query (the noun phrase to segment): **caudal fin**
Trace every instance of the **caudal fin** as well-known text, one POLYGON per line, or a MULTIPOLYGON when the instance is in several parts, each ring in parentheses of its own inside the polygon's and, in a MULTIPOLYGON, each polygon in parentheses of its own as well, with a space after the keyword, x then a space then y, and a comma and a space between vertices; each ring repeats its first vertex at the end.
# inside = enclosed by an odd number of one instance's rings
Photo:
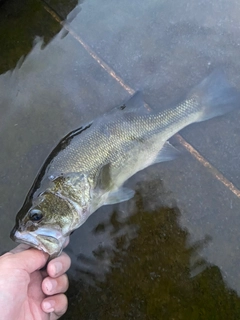
POLYGON ((198 122, 202 121, 218 116, 222 115, 231 111, 236 108, 240 108, 240 92, 230 84, 227 80, 224 74, 221 70, 216 70, 206 78, 197 86, 190 92, 189 98, 193 97, 198 98, 202 109, 198 122))

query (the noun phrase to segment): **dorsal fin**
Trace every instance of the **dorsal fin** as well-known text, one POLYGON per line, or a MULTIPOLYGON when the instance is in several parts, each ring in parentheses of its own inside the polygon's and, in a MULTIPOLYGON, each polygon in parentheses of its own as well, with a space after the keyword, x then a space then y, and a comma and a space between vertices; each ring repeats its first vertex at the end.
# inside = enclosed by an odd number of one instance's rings
POLYGON ((116 108, 119 110, 125 112, 132 112, 145 113, 143 114, 149 113, 149 111, 146 107, 146 105, 143 99, 143 97, 142 92, 138 91, 131 97, 131 98, 122 105, 116 108))

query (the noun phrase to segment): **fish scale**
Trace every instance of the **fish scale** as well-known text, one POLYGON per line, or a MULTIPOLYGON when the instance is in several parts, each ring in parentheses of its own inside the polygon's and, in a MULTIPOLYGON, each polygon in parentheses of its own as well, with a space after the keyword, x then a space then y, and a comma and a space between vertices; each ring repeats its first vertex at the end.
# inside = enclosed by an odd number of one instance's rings
MULTIPOLYGON (((94 126, 94 124, 85 132, 81 135, 75 137, 72 142, 62 153, 60 157, 54 159, 49 170, 49 174, 54 174, 54 172, 65 173, 75 171, 80 172, 84 171, 94 175, 99 167, 99 163, 104 164, 111 163, 112 167, 118 167, 124 164, 121 159, 121 155, 124 155, 127 150, 140 147, 135 143, 140 141, 146 143, 153 134, 160 134, 165 131, 163 141, 169 139, 173 134, 177 132, 188 124, 193 122, 198 115, 197 110, 198 104, 194 99, 190 99, 181 104, 176 108, 164 111, 163 113, 142 115, 135 114, 132 120, 128 122, 129 112, 123 116, 120 114, 119 118, 115 121, 111 121, 111 117, 104 118, 104 122, 111 122, 106 124, 101 122, 94 126)), ((161 143, 159 143, 159 151, 161 147, 161 143)))

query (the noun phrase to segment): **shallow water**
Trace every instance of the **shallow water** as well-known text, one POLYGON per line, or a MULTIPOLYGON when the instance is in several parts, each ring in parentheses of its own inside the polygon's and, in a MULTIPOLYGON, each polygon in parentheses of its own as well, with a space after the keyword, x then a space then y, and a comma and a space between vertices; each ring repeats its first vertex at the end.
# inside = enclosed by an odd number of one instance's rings
MULTIPOLYGON (((222 67, 235 87, 240 87, 238 55, 240 43, 239 5, 237 1, 152 1, 134 0, 130 1, 87 0, 76 7, 68 17, 64 31, 58 21, 66 17, 77 3, 61 1, 23 1, 21 5, 9 0, 0 5, 0 37, 1 41, 0 74, 0 192, 1 196, 0 209, 0 251, 8 250, 15 245, 8 237, 16 214, 39 169, 49 153, 65 134, 128 99, 135 90, 141 90, 147 103, 155 109, 167 108, 180 101, 189 90, 216 68, 222 67), (23 54, 28 56, 11 72, 23 54), (39 39, 34 36, 43 36, 45 44, 39 39)), ((240 190, 239 161, 240 131, 239 126, 240 110, 225 116, 191 126, 181 131, 181 136, 201 154, 197 158, 186 150, 178 136, 171 140, 183 152, 180 158, 172 162, 155 165, 134 176, 126 184, 137 191, 135 198, 122 204, 102 208, 92 215, 86 223, 72 235, 70 245, 66 250, 71 256, 73 263, 70 272, 69 309, 63 319, 234 319, 240 318, 239 235, 239 212, 240 190)))

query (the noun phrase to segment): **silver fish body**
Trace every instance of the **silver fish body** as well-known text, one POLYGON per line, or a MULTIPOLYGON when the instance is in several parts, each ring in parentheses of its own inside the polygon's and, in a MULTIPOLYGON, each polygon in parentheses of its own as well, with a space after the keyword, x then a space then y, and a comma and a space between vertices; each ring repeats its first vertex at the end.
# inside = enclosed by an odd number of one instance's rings
POLYGON ((111 111, 96 119, 86 126, 74 131, 62 140, 46 162, 32 187, 22 208, 17 215, 16 224, 11 235, 15 241, 27 243, 54 256, 60 253, 68 236, 74 230, 84 223, 91 214, 103 205, 116 203, 130 199, 134 195, 134 191, 121 186, 125 181, 137 172, 155 163, 174 159, 179 152, 166 141, 176 133, 191 123, 203 121, 226 113, 239 106, 240 102, 239 94, 225 79, 221 72, 215 71, 188 94, 185 101, 173 108, 161 112, 150 110, 145 105, 140 93, 136 94, 125 104, 111 111))

